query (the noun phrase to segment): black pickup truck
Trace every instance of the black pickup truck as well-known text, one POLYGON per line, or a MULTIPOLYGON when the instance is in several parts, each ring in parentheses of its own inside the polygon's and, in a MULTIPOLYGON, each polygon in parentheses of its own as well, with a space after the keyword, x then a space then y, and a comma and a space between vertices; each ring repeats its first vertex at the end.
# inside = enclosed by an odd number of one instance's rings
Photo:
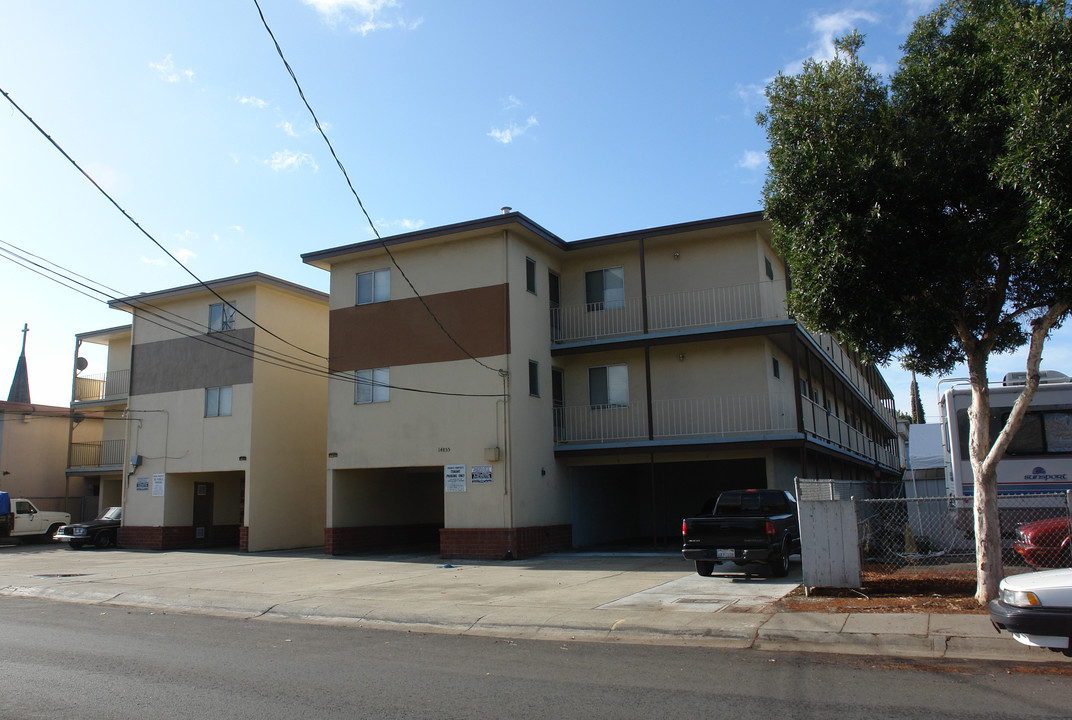
POLYGON ((715 563, 732 562, 740 566, 756 563, 768 564, 772 575, 783 578, 788 572, 790 554, 800 553, 800 536, 796 501, 788 491, 768 489, 723 491, 709 513, 682 520, 683 550, 684 559, 695 561, 696 572, 702 576, 711 576, 715 563))

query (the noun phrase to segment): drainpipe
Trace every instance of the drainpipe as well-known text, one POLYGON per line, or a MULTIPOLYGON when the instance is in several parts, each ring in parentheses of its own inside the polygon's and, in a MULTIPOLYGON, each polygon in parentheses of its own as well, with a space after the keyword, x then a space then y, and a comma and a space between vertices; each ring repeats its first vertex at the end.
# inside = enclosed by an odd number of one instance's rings
MULTIPOLYGON (((507 294, 507 310, 504 314, 503 320, 505 369, 499 371, 503 384, 503 422, 504 444, 503 452, 504 474, 504 521, 505 529, 510 530, 514 528, 514 499, 512 489, 512 448, 509 417, 510 409, 509 403, 510 393, 510 365, 509 334, 510 330, 509 313, 509 275, 510 271, 509 230, 503 229, 504 254, 504 281, 507 294)), ((514 549, 511 542, 508 548, 508 554, 513 555, 514 549)))

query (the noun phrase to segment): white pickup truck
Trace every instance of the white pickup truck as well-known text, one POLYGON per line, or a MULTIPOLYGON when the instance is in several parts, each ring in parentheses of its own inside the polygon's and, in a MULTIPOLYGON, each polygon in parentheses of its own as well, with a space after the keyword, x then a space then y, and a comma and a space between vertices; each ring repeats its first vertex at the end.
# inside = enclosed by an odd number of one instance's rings
POLYGON ((29 539, 50 540, 60 527, 70 523, 70 514, 63 512, 41 511, 29 500, 21 498, 8 498, 6 493, 0 493, 0 536, 23 537, 29 539))

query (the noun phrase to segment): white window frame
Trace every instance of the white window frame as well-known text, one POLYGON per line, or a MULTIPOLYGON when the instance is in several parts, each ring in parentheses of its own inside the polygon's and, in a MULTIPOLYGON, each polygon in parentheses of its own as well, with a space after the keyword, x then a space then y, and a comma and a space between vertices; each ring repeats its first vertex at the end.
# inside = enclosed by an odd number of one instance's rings
POLYGON ((232 386, 205 387, 204 417, 226 417, 232 415, 233 390, 232 386))
POLYGON ((390 396, 390 368, 375 368, 355 371, 354 376, 355 387, 354 392, 354 404, 368 404, 389 402, 390 396))
POLYGON ((616 365, 594 366, 588 368, 588 390, 589 406, 598 408, 613 407, 629 407, 629 392, 628 367, 625 363, 616 365), (602 374, 602 393, 597 396, 593 391, 598 389, 596 383, 602 374))
POLYGON ((234 319, 236 310, 233 302, 218 303, 210 304, 209 309, 208 332, 210 333, 234 330, 234 319))
POLYGON ((373 304, 390 300, 390 268, 385 268, 366 272, 358 273, 356 279, 355 299, 357 305, 373 304), (363 300, 361 291, 363 279, 367 283, 371 283, 369 291, 363 300))

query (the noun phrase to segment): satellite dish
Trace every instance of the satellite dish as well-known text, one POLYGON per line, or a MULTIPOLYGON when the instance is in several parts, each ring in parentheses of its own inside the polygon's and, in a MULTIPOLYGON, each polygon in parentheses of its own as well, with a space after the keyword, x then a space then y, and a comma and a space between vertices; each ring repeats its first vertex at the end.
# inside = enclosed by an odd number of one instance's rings
POLYGON ((85 370, 88 366, 88 361, 83 357, 76 357, 76 368, 78 372, 85 370))

